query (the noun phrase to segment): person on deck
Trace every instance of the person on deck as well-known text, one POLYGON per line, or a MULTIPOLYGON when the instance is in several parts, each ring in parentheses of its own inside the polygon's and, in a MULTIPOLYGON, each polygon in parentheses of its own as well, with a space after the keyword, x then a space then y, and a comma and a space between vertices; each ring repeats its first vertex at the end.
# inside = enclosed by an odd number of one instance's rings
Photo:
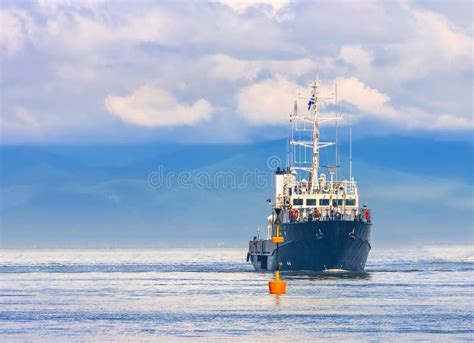
POLYGON ((365 218, 366 222, 370 223, 371 219, 370 218, 370 213, 369 209, 366 209, 365 212, 365 218))

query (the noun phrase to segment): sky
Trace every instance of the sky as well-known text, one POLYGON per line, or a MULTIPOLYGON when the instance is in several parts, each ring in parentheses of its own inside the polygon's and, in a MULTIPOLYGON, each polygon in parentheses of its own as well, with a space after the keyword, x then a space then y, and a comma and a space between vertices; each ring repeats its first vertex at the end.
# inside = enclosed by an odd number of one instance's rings
POLYGON ((269 170, 265 163, 274 154, 284 158, 289 115, 296 99, 301 113, 305 113, 310 81, 320 78, 323 96, 331 98, 320 107, 325 115, 333 113, 335 84, 341 117, 341 161, 347 168, 349 112, 352 119, 354 142, 354 175, 359 182, 361 195, 373 210, 376 242, 474 242, 473 5, 472 1, 355 1, 229 0, 203 1, 1 1, 0 6, 0 243, 6 246, 111 246, 176 243, 183 235, 197 237, 204 245, 233 241, 236 246, 255 234, 256 225, 264 225, 268 209, 265 201, 273 190, 249 184, 245 189, 185 189, 175 186, 164 189, 151 188, 147 178, 162 165, 168 173, 196 175, 229 172, 240 178, 246 171, 269 170))
POLYGON ((298 94, 307 95, 309 82, 320 76, 325 93, 330 96, 336 82, 342 112, 353 109, 355 122, 385 134, 400 133, 472 138, 473 125, 473 26, 471 1, 379 1, 293 1, 287 0, 209 1, 12 1, 4 0, 1 5, 1 86, 2 144, 84 144, 138 142, 159 140, 189 143, 239 143, 278 138, 285 136, 288 115, 298 94))

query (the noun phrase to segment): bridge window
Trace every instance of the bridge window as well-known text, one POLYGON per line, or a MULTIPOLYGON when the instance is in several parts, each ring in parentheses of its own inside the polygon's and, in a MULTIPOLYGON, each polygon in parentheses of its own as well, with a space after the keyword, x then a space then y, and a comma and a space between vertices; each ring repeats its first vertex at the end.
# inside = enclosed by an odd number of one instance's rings
POLYGON ((316 199, 307 199, 306 201, 306 205, 309 206, 315 206, 316 204, 316 199))
POLYGON ((333 207, 342 206, 343 200, 341 199, 333 199, 332 201, 332 205, 333 207))
POLYGON ((355 206, 355 199, 346 199, 345 203, 347 207, 348 206, 355 206))
POLYGON ((303 199, 293 199, 293 205, 298 206, 302 206, 303 204, 303 199))
POLYGON ((328 206, 329 204, 329 199, 320 199, 319 201, 319 205, 322 206, 328 206))

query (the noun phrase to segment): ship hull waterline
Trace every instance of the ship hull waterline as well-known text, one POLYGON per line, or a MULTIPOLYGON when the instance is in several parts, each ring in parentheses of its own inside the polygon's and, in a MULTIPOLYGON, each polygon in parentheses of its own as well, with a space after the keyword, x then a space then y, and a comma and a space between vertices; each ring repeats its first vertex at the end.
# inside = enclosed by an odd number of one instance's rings
MULTIPOLYGON (((315 221, 288 223, 281 224, 280 229, 285 242, 279 245, 279 257, 280 271, 323 271, 327 270, 364 271, 368 255, 371 249, 370 238, 372 224, 364 221, 332 220, 328 221, 315 221)), ((274 271, 277 265, 276 256, 276 244, 268 240, 255 239, 249 242, 249 251, 247 257, 257 271, 274 271)))

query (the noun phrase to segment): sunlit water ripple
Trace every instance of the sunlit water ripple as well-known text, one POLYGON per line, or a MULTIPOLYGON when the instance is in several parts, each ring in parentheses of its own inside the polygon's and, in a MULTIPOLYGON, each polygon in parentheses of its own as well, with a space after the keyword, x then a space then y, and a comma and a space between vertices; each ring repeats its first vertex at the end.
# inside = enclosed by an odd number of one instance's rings
POLYGON ((290 341, 357 341, 406 340, 472 341, 474 337, 473 319, 474 259, 473 247, 464 246, 433 246, 410 250, 381 250, 371 252, 365 273, 295 273, 283 275, 288 283, 288 294, 277 298, 268 294, 267 282, 272 275, 256 272, 245 261, 246 250, 235 249, 106 250, 4 250, 0 252, 0 337, 4 341, 16 340, 41 341, 127 340, 131 341, 158 340, 181 340, 290 341))

